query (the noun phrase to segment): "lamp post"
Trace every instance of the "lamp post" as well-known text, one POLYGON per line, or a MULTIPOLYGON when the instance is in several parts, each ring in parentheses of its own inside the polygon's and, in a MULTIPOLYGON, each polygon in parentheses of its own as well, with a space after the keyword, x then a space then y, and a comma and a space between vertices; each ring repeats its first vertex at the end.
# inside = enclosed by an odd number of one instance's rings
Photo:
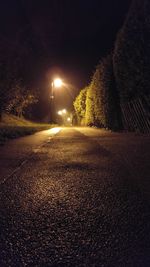
POLYGON ((62 80, 59 78, 57 78, 53 80, 51 86, 51 93, 50 97, 51 101, 51 112, 50 116, 51 114, 50 118, 51 116, 51 121, 54 122, 53 113, 54 115, 54 89, 56 88, 60 88, 62 85, 62 80))
POLYGON ((63 110, 59 110, 57 113, 60 117, 61 115, 62 120, 65 125, 70 125, 71 127, 72 123, 72 114, 65 109, 61 109, 63 110))
POLYGON ((61 116, 63 124, 66 124, 66 119, 67 113, 68 113, 66 109, 61 109, 63 110, 60 110, 56 113, 60 116, 61 116))

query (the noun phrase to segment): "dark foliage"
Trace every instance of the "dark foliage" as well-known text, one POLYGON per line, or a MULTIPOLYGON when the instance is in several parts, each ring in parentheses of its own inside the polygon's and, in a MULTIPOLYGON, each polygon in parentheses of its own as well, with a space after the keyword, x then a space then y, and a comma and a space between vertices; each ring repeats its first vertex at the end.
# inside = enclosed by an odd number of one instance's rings
POLYGON ((85 119, 86 125, 90 126, 94 126, 96 124, 95 119, 94 104, 94 95, 95 93, 92 86, 92 81, 91 83, 88 87, 86 98, 86 114, 85 119))
POLYGON ((76 98, 73 104, 74 106, 77 117, 78 122, 80 123, 82 121, 84 125, 85 121, 86 107, 86 98, 88 87, 85 87, 85 88, 81 90, 79 94, 76 98))
POLYGON ((132 100, 137 97, 149 94, 150 90, 150 4, 149 0, 133 0, 132 4, 125 22, 122 28, 117 37, 114 53, 114 70, 116 81, 117 87, 120 95, 121 103, 123 103, 132 100))
POLYGON ((17 115, 21 115, 26 107, 32 103, 33 103, 35 99, 32 85, 34 78, 33 71, 31 71, 33 64, 33 58, 31 55, 30 46, 27 46, 26 42, 21 44, 22 38, 22 31, 18 36, 17 34, 15 41, 13 41, 8 38, 1 36, 0 43, 0 118, 3 111, 7 111, 8 112, 12 112, 17 115), (30 62, 30 64, 27 63, 30 62))
POLYGON ((87 94, 88 99, 87 100, 87 110, 91 110, 85 115, 87 115, 86 119, 88 124, 93 125, 93 124, 97 126, 104 127, 111 129, 116 129, 120 128, 120 120, 118 116, 120 110, 119 109, 119 102, 115 86, 113 71, 112 57, 113 56, 109 55, 101 61, 99 65, 98 65, 94 74, 92 80, 89 90, 87 94))

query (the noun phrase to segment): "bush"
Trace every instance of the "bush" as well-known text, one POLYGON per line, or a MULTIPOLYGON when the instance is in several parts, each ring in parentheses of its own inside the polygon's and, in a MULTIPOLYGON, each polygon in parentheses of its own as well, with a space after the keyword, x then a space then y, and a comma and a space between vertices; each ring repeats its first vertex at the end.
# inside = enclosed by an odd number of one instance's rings
POLYGON ((85 87, 87 88, 82 89, 79 94, 76 98, 73 104, 74 104, 75 111, 78 119, 78 123, 80 124, 84 124, 86 109, 86 101, 87 89, 89 88, 85 87))
POLYGON ((90 84, 87 90, 86 101, 86 107, 85 120, 85 124, 88 126, 93 126, 95 124, 94 109, 94 93, 93 89, 92 84, 90 84))
POLYGON ((117 87, 120 97, 122 103, 132 100, 144 94, 148 94, 150 89, 150 77, 149 73, 150 67, 150 14, 150 4, 149 0, 133 0, 128 15, 124 24, 121 30, 118 35, 116 40, 113 60, 114 64, 114 70, 117 87))
POLYGON ((112 57, 113 56, 109 55, 101 61, 99 65, 96 68, 96 70, 93 76, 92 81, 87 93, 87 100, 86 123, 89 125, 93 125, 101 127, 103 127, 111 129, 118 129, 120 126, 119 122, 120 120, 118 114, 120 114, 119 101, 116 90, 113 72, 112 57))

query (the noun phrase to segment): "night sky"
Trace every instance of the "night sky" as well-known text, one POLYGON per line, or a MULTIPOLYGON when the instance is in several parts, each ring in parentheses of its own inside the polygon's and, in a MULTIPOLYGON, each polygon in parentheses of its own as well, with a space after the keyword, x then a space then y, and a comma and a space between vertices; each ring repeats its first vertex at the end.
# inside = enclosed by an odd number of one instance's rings
POLYGON ((89 83, 91 77, 96 65, 102 57, 110 53, 113 48, 117 32, 121 27, 128 11, 131 0, 76 0, 74 1, 62 0, 1 0, 0 15, 0 34, 2 39, 6 37, 10 40, 15 41, 16 36, 22 31, 26 34, 24 38, 31 39, 34 52, 39 60, 43 58, 45 63, 42 67, 44 72, 49 71, 50 75, 57 70, 65 81, 77 88, 75 91, 76 92, 81 88, 89 83))

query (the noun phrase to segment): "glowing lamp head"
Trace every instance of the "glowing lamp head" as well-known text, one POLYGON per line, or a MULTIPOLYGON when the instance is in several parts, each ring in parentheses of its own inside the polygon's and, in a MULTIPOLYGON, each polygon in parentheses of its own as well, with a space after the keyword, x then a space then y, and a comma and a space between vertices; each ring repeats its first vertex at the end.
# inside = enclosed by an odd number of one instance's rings
POLYGON ((67 111, 66 110, 66 109, 63 109, 62 111, 65 115, 67 111))
POLYGON ((68 116, 67 121, 70 122, 71 120, 70 116, 69 118, 68 116))
POLYGON ((58 111, 58 115, 62 115, 62 111, 58 111))
POLYGON ((58 78, 56 79, 55 79, 53 83, 54 83, 54 87, 58 87, 57 88, 62 86, 62 80, 58 78))

